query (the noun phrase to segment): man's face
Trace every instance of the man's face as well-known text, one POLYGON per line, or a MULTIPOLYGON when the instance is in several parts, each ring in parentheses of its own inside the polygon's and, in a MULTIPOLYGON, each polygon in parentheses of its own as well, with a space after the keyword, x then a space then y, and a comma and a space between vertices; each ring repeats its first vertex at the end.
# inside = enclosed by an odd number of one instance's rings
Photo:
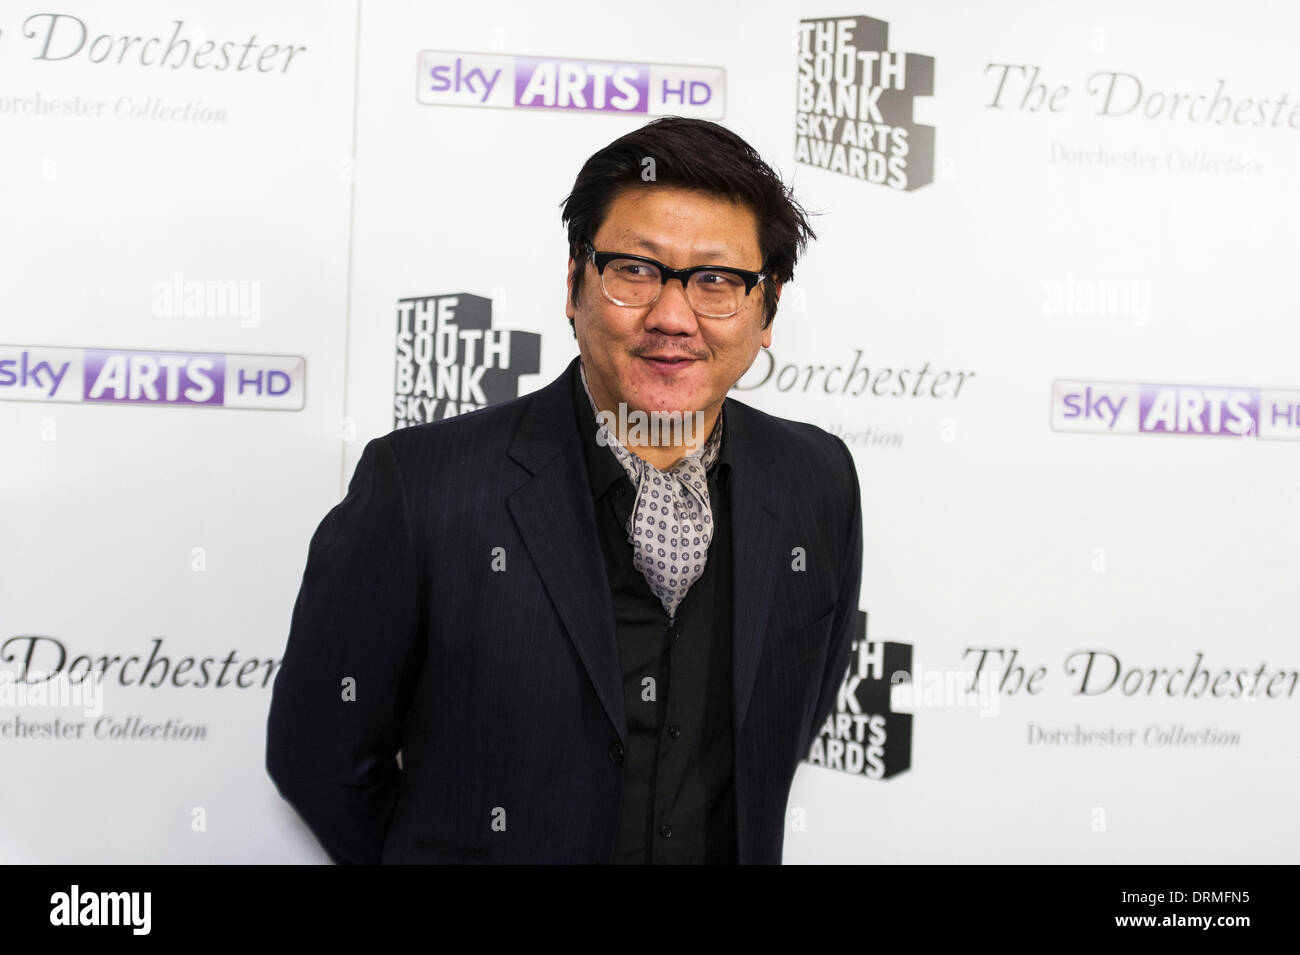
MULTIPOLYGON (((681 282, 670 278, 653 304, 635 307, 617 306, 602 294, 599 274, 590 259, 569 260, 569 287, 575 267, 585 269, 580 301, 575 308, 571 295, 566 297, 566 315, 574 320, 575 332, 593 396, 599 408, 616 411, 621 401, 632 411, 704 411, 711 419, 721 407, 729 389, 751 367, 760 346, 770 347, 772 328, 763 329, 763 284, 756 285, 735 315, 725 318, 698 316, 688 304, 681 282)), ((648 256, 676 269, 708 264, 755 271, 762 270, 757 218, 746 206, 698 191, 666 186, 628 187, 614 198, 592 244, 597 251, 616 251, 648 256)))

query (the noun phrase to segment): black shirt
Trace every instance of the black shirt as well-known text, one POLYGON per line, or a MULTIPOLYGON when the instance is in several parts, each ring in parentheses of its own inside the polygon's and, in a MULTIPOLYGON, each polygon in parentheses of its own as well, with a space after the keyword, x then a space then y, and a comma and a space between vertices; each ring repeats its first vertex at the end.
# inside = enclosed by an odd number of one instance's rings
POLYGON ((614 612, 628 723, 622 762, 622 799, 614 862, 644 864, 735 864, 738 860, 734 795, 731 530, 728 483, 730 466, 728 430, 724 421, 719 455, 707 473, 714 532, 703 574, 688 591, 672 621, 634 564, 627 529, 637 490, 610 448, 597 444, 597 426, 577 367, 573 372, 574 400, 614 612))

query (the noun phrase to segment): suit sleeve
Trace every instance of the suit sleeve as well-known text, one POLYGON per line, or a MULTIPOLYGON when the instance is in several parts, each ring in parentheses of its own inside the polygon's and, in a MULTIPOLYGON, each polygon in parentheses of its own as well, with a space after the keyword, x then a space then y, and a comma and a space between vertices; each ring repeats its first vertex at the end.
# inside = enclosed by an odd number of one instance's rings
POLYGON ((365 446, 344 499, 325 516, 310 541, 306 566, 292 615, 287 646, 274 685, 267 726, 266 769, 283 797, 292 805, 335 863, 378 863, 401 780, 397 759, 402 723, 423 658, 415 555, 404 489, 393 450, 384 438, 375 438, 365 446))
POLYGON ((803 753, 807 753, 826 718, 834 707, 837 695, 848 668, 854 627, 859 611, 863 543, 860 489, 856 467, 851 454, 841 438, 836 437, 835 441, 846 460, 852 489, 852 498, 848 521, 847 542, 840 563, 841 571, 827 658, 810 733, 803 746, 803 753))

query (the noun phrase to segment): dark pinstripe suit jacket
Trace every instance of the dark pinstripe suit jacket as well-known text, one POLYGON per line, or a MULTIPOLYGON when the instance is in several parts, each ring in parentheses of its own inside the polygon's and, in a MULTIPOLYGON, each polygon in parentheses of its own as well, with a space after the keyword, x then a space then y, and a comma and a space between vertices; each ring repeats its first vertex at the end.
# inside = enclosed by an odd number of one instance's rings
MULTIPOLYGON (((573 406, 571 378, 579 370, 577 357, 557 380, 531 394, 457 417, 395 431, 367 443, 344 499, 327 514, 313 535, 268 718, 267 768, 275 783, 337 863, 491 862, 591 863, 611 860, 619 813, 621 768, 609 753, 627 733, 615 625, 573 406)), ((731 488, 734 567, 733 667, 737 828, 741 863, 780 863, 786 805, 793 775, 835 700, 847 664, 852 626, 858 610, 862 549, 860 496, 854 463, 843 441, 814 426, 773 417, 728 397, 725 411, 734 458, 731 488)))

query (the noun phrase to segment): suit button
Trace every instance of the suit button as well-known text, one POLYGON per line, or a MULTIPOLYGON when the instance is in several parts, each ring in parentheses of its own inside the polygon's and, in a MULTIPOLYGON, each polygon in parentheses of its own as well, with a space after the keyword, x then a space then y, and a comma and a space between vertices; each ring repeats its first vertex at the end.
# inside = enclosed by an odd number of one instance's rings
POLYGON ((665 824, 660 829, 660 835, 664 838, 670 838, 672 834, 672 829, 671 825, 665 824))
POLYGON ((617 765, 621 765, 624 757, 624 748, 620 741, 616 740, 609 745, 608 752, 610 760, 617 765))
POLYGON ((680 727, 674 723, 669 729, 669 734, 671 738, 676 739, 680 737, 681 733, 680 727))

